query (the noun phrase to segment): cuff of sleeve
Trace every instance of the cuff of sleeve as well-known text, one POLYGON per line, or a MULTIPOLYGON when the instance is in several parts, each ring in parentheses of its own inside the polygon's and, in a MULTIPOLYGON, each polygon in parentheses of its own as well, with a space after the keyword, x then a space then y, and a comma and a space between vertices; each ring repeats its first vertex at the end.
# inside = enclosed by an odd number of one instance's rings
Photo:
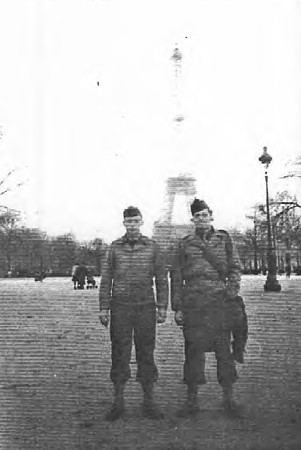
POLYGON ((110 310, 110 302, 105 301, 101 301, 101 299, 99 304, 100 306, 100 311, 105 310, 110 310))

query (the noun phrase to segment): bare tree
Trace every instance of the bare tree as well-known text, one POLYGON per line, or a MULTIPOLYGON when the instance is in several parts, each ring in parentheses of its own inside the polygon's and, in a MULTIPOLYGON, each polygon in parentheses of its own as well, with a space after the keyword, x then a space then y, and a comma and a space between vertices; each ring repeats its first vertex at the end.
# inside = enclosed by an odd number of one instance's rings
POLYGON ((13 270, 13 255, 15 254, 21 243, 21 239, 18 232, 18 228, 20 220, 20 215, 16 212, 8 210, 6 212, 0 215, 0 247, 1 251, 4 256, 5 260, 5 272, 13 270))
MULTIPOLYGON (((25 183, 23 182, 17 182, 14 187, 9 186, 8 183, 8 182, 11 177, 16 171, 16 169, 13 169, 9 171, 0 182, 0 196, 1 196, 11 191, 16 188, 17 188, 23 185, 25 183)), ((0 207, 3 207, 1 204, 0 207)))
POLYGON ((281 177, 282 179, 293 178, 301 178, 301 156, 298 156, 294 161, 290 161, 289 164, 292 168, 288 173, 281 177))

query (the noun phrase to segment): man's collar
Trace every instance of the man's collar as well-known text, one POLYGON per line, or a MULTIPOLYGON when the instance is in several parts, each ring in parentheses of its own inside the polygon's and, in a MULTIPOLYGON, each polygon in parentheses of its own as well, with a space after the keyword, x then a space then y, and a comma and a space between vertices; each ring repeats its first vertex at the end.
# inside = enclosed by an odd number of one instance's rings
POLYGON ((144 236, 140 233, 138 237, 134 239, 129 239, 127 233, 122 237, 122 241, 125 243, 133 244, 140 243, 145 244, 146 242, 145 236, 144 236))
POLYGON ((201 231, 203 230, 197 230, 196 228, 195 233, 196 235, 203 239, 209 240, 215 231, 213 226, 211 226, 209 230, 205 231, 207 230, 201 231))

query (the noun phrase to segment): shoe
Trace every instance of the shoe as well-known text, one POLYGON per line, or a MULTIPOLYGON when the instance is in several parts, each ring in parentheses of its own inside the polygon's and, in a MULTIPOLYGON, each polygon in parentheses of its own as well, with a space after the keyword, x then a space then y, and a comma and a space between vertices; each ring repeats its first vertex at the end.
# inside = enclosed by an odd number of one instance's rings
POLYGON ((159 420, 164 418, 164 415, 158 407, 153 401, 144 401, 142 407, 143 415, 148 418, 155 420, 159 420))
POLYGON ((123 402, 114 402, 109 412, 106 414, 105 419, 107 421, 113 422, 114 421, 121 417, 124 414, 125 410, 123 402))
POLYGON ((191 416, 193 417, 197 415, 200 411, 200 409, 198 405, 196 404, 192 404, 187 402, 183 407, 178 410, 176 414, 178 416, 176 417, 185 418, 191 416))
POLYGON ((233 418, 240 417, 241 415, 242 410, 242 406, 236 402, 232 399, 228 399, 223 401, 223 405, 224 411, 226 415, 233 418))

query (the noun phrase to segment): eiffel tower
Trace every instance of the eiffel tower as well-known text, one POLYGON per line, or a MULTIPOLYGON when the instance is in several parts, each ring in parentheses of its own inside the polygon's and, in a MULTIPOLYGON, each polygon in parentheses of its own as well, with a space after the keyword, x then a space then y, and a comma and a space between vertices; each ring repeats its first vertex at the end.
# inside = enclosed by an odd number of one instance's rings
POLYGON ((186 223, 174 223, 173 216, 175 203, 177 196, 184 196, 187 217, 191 217, 190 206, 196 194, 195 178, 189 175, 178 175, 180 176, 168 178, 166 182, 166 188, 163 212, 162 217, 157 221, 155 221, 153 231, 153 239, 155 239, 165 254, 167 267, 171 265, 170 257, 177 242, 181 238, 194 231, 194 227, 192 223, 190 223, 188 218, 186 223))
MULTIPOLYGON (((153 233, 153 237, 158 243, 165 254, 167 266, 170 266, 172 253, 177 240, 194 231, 194 227, 189 220, 191 216, 190 210, 190 206, 196 194, 195 178, 189 174, 180 174, 177 176, 172 176, 166 180, 166 188, 163 212, 161 218, 154 223, 153 233), (173 215, 178 196, 184 197, 184 202, 183 209, 186 209, 181 216, 186 212, 187 218, 186 222, 182 223, 175 223, 173 215)), ((174 97, 176 101, 175 106, 176 113, 173 119, 174 145, 176 148, 179 143, 179 138, 183 132, 183 124, 186 120, 181 110, 179 88, 182 75, 182 54, 177 44, 176 44, 171 57, 174 67, 174 74, 175 88, 174 97)), ((181 144, 178 150, 184 155, 185 154, 183 145, 181 144)))

